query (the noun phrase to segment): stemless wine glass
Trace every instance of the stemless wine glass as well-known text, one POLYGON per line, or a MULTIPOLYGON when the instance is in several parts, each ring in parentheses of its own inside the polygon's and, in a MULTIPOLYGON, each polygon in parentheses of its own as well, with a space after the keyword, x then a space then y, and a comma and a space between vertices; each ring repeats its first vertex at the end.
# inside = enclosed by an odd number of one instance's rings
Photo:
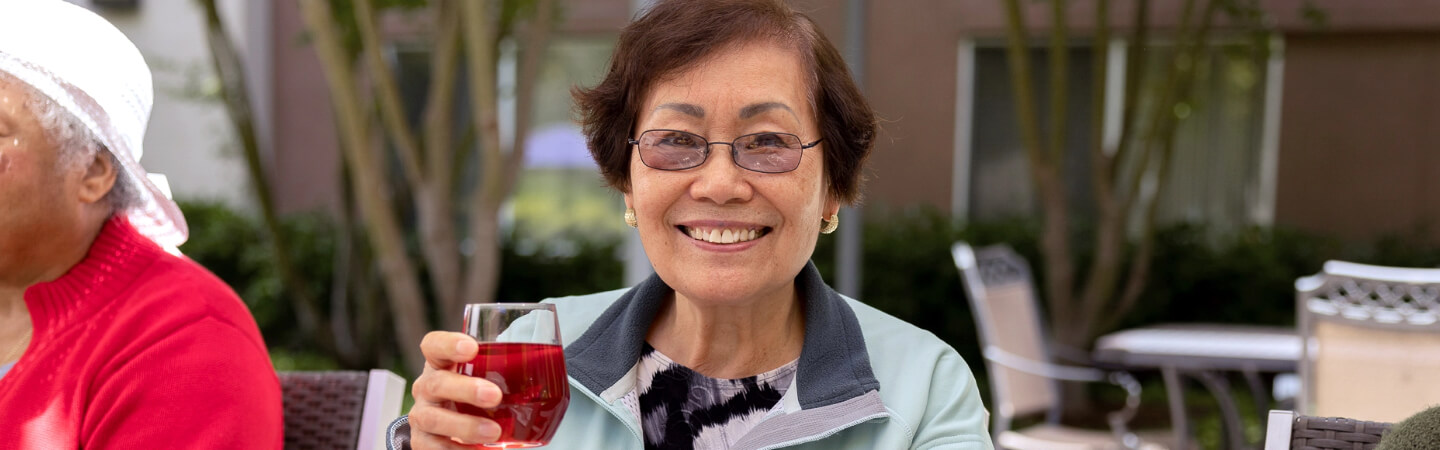
POLYGON ((494 448, 519 448, 546 445, 553 436, 568 405, 569 392, 557 318, 554 305, 537 303, 497 303, 493 304, 469 304, 465 306, 462 327, 464 332, 476 339, 480 351, 471 362, 458 365, 457 371, 465 375, 484 378, 496 384, 502 392, 500 404, 494 408, 480 408, 470 404, 456 403, 457 410, 463 413, 487 417, 498 423, 502 430, 499 440, 482 446, 494 448))

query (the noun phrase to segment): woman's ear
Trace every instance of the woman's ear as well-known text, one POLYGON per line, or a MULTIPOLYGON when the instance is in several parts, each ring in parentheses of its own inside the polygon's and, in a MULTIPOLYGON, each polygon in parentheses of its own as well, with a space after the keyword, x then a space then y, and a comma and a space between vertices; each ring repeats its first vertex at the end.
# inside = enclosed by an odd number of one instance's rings
POLYGON ((110 155, 105 150, 96 151, 89 162, 81 179, 79 194, 82 201, 86 203, 97 203, 104 199, 114 186, 119 169, 110 155))
POLYGON ((826 200, 824 207, 823 214, 823 218, 828 218, 837 214, 841 206, 841 202, 833 197, 831 197, 826 200))

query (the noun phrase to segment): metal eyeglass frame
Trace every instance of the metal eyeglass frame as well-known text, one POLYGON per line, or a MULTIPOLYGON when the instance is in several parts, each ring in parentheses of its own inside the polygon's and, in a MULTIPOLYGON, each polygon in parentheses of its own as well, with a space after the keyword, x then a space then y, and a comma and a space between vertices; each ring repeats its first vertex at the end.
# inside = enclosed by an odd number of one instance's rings
MULTIPOLYGON (((764 171, 741 165, 736 143, 745 138, 760 135, 786 135, 795 137, 797 141, 802 143, 799 149, 803 159, 803 150, 815 147, 822 142, 823 137, 807 144, 796 134, 783 132, 761 132, 742 135, 729 142, 717 141, 710 141, 705 137, 696 133, 671 129, 649 129, 641 132, 638 136, 642 137, 648 132, 669 132, 680 133, 697 137, 704 145, 701 159, 696 165, 680 168, 663 168, 655 167, 644 161, 643 152, 641 159, 643 164, 656 170, 675 171, 686 170, 701 166, 707 161, 710 153, 710 147, 714 145, 728 145, 731 150, 732 163, 743 169, 759 173, 787 173, 797 169, 801 159, 797 159, 794 167, 781 171, 764 171)), ((640 146, 639 139, 631 138, 626 140, 629 145, 640 146)))

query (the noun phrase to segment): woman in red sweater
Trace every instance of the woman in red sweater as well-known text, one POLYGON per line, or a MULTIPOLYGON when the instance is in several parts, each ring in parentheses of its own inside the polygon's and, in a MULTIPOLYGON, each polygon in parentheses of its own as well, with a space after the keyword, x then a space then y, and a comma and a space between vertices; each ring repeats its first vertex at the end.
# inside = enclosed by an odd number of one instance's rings
POLYGON ((191 261, 166 252, 184 241, 188 229, 177 207, 149 180, 138 162, 153 95, 149 70, 137 49, 108 22, 82 8, 59 0, 25 0, 0 6, 0 449, 64 449, 281 448, 283 439, 280 388, 258 329, 246 307, 224 283, 191 261))

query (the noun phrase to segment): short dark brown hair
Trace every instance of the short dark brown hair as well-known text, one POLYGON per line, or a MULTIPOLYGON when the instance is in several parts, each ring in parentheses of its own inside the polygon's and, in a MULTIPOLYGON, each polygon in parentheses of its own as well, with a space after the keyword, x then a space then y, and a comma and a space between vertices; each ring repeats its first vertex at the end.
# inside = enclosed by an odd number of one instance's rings
POLYGON ((811 101, 821 135, 827 188, 831 196, 845 203, 858 202, 863 179, 862 168, 872 148, 877 126, 874 113, 853 80, 839 51, 823 35, 812 20, 778 0, 660 0, 622 31, 604 80, 591 89, 575 88, 572 92, 591 154, 597 162, 607 183, 622 191, 629 192, 630 145, 645 95, 656 80, 678 71, 726 47, 756 41, 770 41, 796 49, 807 67, 811 101))

